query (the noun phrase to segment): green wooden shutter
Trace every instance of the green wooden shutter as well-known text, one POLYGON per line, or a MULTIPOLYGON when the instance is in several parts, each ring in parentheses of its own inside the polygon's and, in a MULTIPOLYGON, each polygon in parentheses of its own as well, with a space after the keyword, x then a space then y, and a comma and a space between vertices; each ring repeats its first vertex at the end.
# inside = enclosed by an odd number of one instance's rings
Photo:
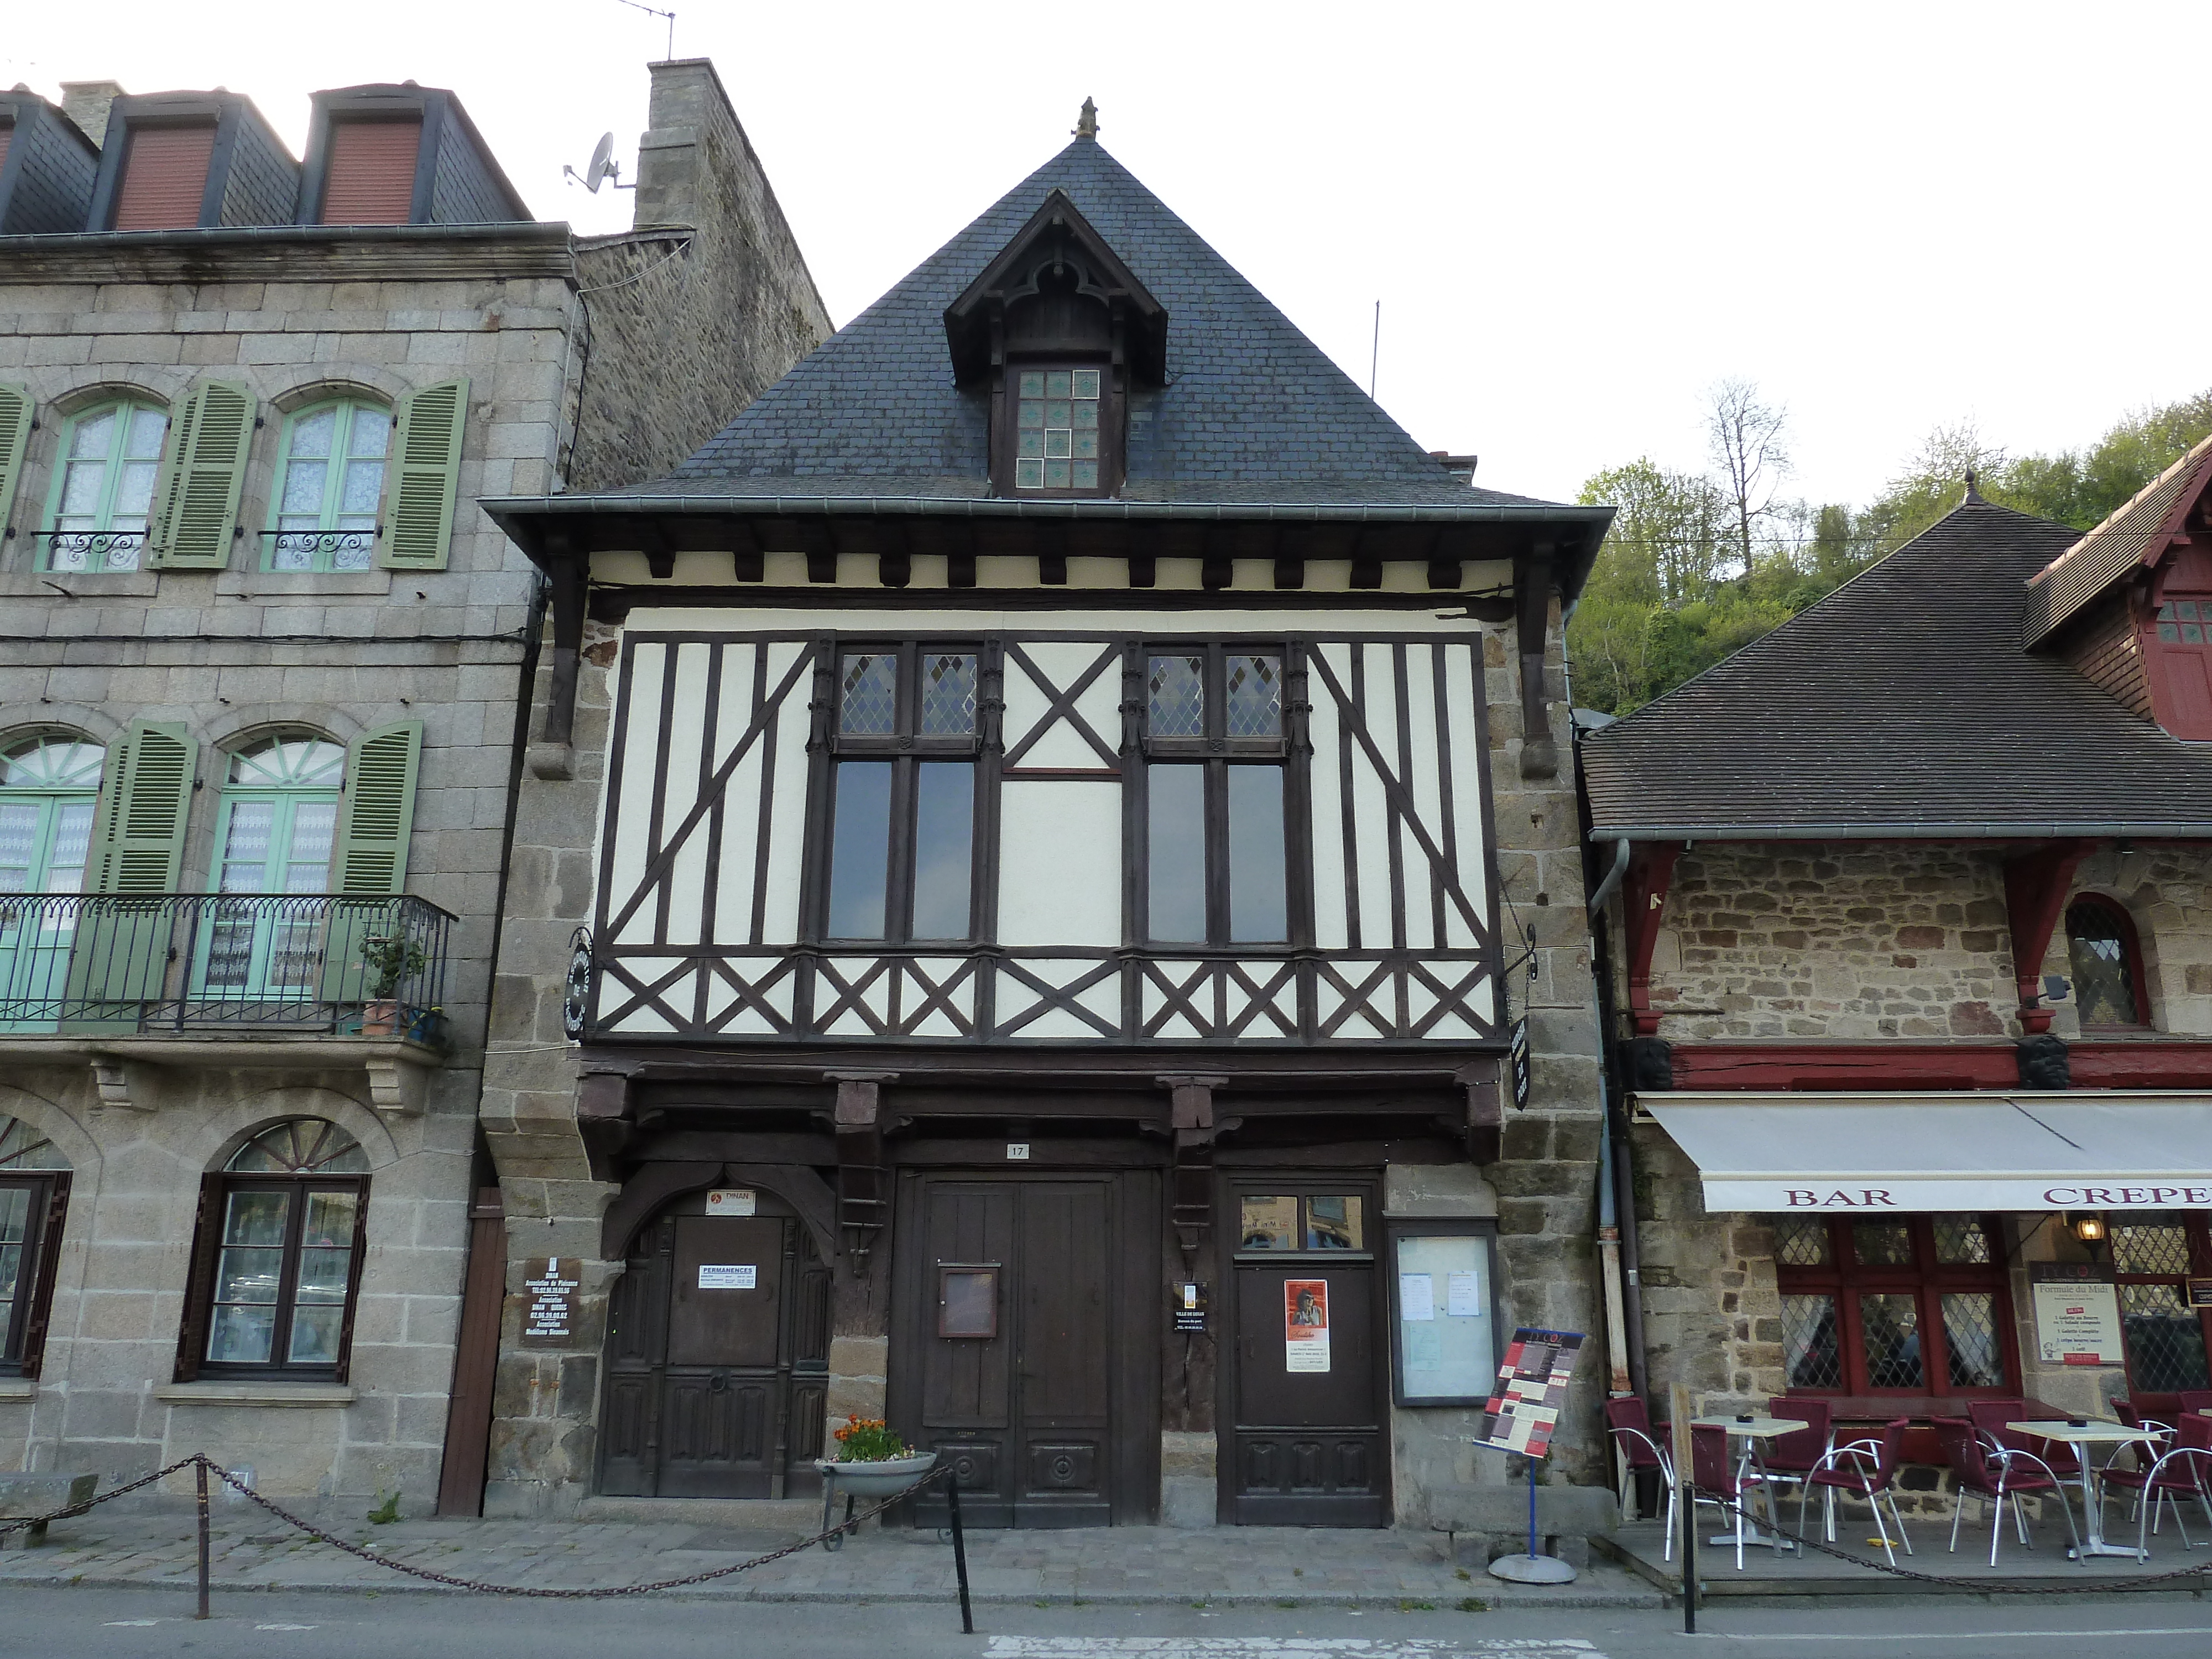
POLYGON ((0 533, 6 529, 16 488, 23 470, 22 465, 32 422, 33 402, 27 388, 21 386, 0 384, 0 533))
POLYGON ((378 562, 391 568, 430 570, 447 568, 467 404, 468 381, 460 380, 427 387, 400 400, 393 462, 378 562))
POLYGON ((96 811, 90 860, 91 890, 112 893, 164 893, 178 891, 198 749, 183 724, 139 722, 111 745, 96 811))
POLYGON ((254 426, 255 399, 242 384, 215 380, 195 388, 172 404, 169 433, 154 498, 149 565, 155 568, 224 568, 229 564, 250 442, 254 426))
POLYGON ((394 895, 403 890, 422 736, 421 721, 405 721, 371 731, 351 744, 337 823, 331 890, 342 896, 394 895))

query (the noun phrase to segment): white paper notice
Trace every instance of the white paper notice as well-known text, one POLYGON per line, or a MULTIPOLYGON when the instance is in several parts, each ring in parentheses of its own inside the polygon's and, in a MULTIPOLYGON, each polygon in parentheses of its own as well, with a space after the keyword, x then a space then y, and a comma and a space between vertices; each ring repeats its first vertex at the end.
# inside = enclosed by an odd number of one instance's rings
POLYGON ((1401 1319, 1406 1322, 1428 1322, 1435 1319, 1435 1308, 1432 1275, 1426 1273, 1401 1273, 1400 1278, 1400 1302, 1401 1319))
POLYGON ((702 1264, 699 1268, 698 1289, 738 1289, 750 1290, 757 1288, 757 1265, 702 1264))
POLYGON ((1475 1272, 1452 1272, 1447 1274, 1447 1315, 1451 1317, 1480 1317, 1486 1313, 1481 1293, 1480 1275, 1475 1272))

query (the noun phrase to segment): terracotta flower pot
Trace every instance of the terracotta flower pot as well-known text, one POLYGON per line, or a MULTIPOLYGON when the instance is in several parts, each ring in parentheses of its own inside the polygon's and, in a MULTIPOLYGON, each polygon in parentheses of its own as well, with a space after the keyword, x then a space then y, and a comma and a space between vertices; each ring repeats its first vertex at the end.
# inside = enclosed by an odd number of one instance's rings
POLYGON ((400 1020, 400 1004, 395 998, 369 1000, 364 1006, 361 1030, 363 1036, 390 1036, 398 1034, 400 1020))

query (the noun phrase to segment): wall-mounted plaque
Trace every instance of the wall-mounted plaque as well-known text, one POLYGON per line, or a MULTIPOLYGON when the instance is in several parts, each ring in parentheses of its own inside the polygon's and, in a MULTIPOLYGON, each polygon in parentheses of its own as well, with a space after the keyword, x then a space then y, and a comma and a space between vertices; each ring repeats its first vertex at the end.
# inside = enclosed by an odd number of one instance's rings
POLYGON ((753 1189, 709 1189, 706 1198, 706 1213, 711 1217, 753 1217, 757 1212, 757 1194, 753 1189))
POLYGON ((525 1263, 525 1303, 520 1340, 523 1346, 568 1346, 573 1342, 578 1301, 580 1258, 531 1258, 525 1263))

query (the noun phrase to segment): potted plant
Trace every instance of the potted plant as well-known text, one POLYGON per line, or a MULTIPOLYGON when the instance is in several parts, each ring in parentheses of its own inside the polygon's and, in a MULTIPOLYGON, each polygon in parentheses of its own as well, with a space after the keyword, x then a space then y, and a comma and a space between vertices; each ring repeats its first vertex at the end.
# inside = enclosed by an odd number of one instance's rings
POLYGON ((915 1452, 881 1419, 866 1419, 849 1414, 847 1424, 832 1432, 838 1449, 836 1457, 817 1461, 816 1467, 826 1478, 835 1477, 836 1489, 859 1497, 886 1497, 903 1490, 936 1464, 936 1452, 915 1452))
POLYGON ((361 1030, 365 1036, 389 1036, 398 1032, 400 1006, 394 994, 402 981, 420 972, 428 957, 420 942, 404 933, 368 936, 361 947, 361 957, 370 982, 361 1030))

